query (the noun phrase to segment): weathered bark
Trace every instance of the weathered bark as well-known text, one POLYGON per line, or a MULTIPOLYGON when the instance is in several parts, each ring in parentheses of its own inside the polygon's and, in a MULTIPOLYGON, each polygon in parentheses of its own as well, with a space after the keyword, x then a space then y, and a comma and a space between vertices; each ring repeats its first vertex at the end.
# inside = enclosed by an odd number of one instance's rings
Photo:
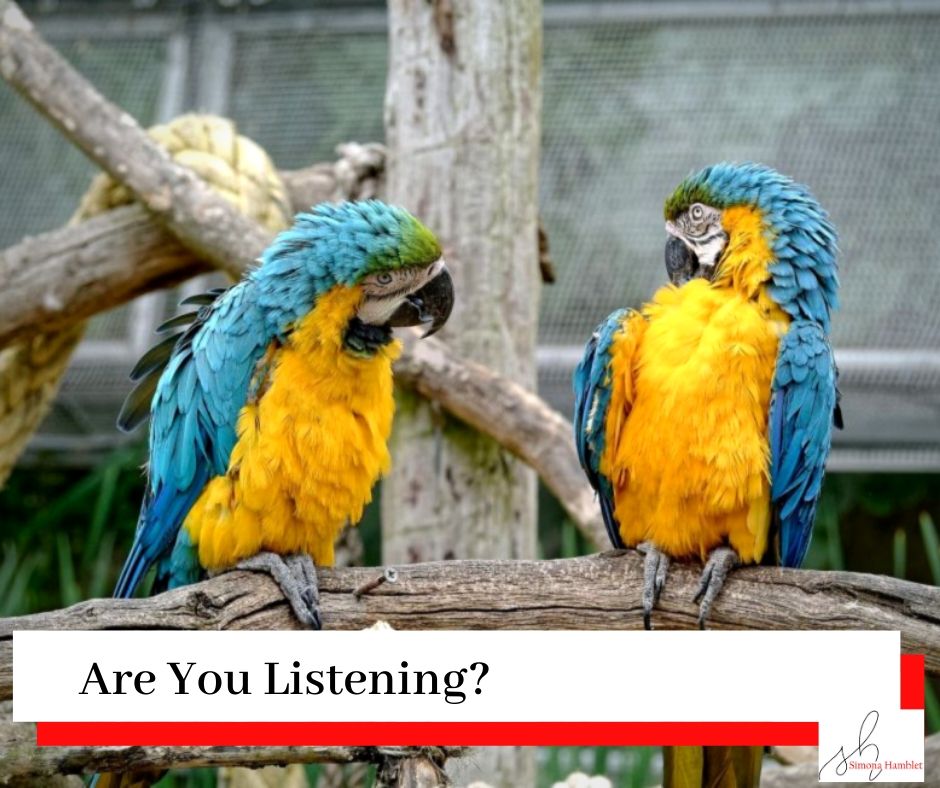
MULTIPOLYGON (((50 779, 58 775, 97 772, 240 765, 254 767, 276 764, 307 763, 374 763, 390 770, 404 759, 418 758, 422 760, 426 757, 424 748, 255 746, 249 747, 36 747, 35 723, 13 723, 4 717, 0 708, 0 784, 48 786, 50 779)), ((460 748, 439 748, 434 752, 441 761, 460 752, 460 748)), ((388 786, 409 786, 413 784, 390 782, 388 786)))
MULTIPOLYGON (((319 571, 324 625, 337 630, 362 629, 380 620, 400 629, 641 629, 642 557, 633 551, 554 561, 451 561, 400 567, 397 583, 384 583, 357 599, 354 592, 380 574, 376 567, 319 571)), ((940 589, 880 576, 749 567, 735 572, 713 611, 711 627, 734 629, 867 629, 900 630, 905 651, 925 654, 927 673, 940 676, 940 589)), ((299 629, 278 588, 265 576, 252 573, 228 573, 212 580, 145 599, 87 601, 64 610, 0 620, 0 700, 9 700, 13 691, 11 632, 17 629, 299 629)), ((38 775, 60 771, 127 768, 132 757, 134 767, 156 762, 171 766, 316 761, 322 756, 287 747, 259 755, 254 749, 222 748, 191 749, 139 748, 34 750, 31 727, 0 725, 0 753, 8 746, 6 760, 0 756, 0 784, 7 774, 38 775), (11 746, 15 739, 31 746, 11 746)), ((656 616, 657 627, 696 628, 697 608, 690 602, 697 584, 698 569, 677 563, 673 567, 656 616)), ((407 764, 397 774, 431 773, 421 761, 407 764)), ((365 748, 354 748, 348 759, 362 758, 365 748)), ((451 761, 450 771, 459 771, 458 761, 451 761)))
MULTIPOLYGON (((0 347, 34 336, 40 331, 65 329, 98 313, 127 302, 144 293, 172 285, 212 269, 212 265, 184 247, 140 204, 111 209, 98 217, 28 238, 0 252, 0 279, 5 285, 0 291, 0 347)), ((302 170, 280 172, 296 212, 323 201, 374 197, 380 185, 383 156, 380 146, 342 145, 338 162, 321 163, 302 170)), ((251 264, 247 254, 238 265, 251 264)))
MULTIPOLYGON (((458 4, 442 15, 439 3, 390 2, 390 63, 386 100, 387 198, 413 210, 441 237, 458 296, 453 315, 441 334, 458 354, 486 364, 526 388, 535 388, 535 348, 539 279, 537 252, 537 174, 539 147, 541 27, 540 0, 514 0, 502 4, 479 0, 458 4)), ((395 563, 449 557, 532 557, 535 553, 535 482, 528 469, 508 456, 497 443, 441 416, 415 397, 402 396, 391 443, 396 466, 382 487, 383 547, 386 560, 395 563)))
MULTIPOLYGON (((512 381, 534 391, 536 380, 535 350, 540 279, 538 252, 537 182, 541 107, 541 0, 472 0, 468 2, 393 0, 389 4, 390 59, 385 112, 388 151, 387 197, 415 211, 440 237, 455 280, 458 302, 443 336, 459 354, 492 367, 512 381)), ((534 474, 496 442, 445 416, 417 396, 401 394, 390 447, 396 463, 382 487, 383 556, 394 563, 446 558, 532 558, 536 549, 536 484, 534 474)), ((494 748, 473 755, 474 776, 484 776, 499 787, 534 784, 534 751, 494 748)), ((454 772, 457 782, 469 782, 470 772, 457 766, 454 772)))
POLYGON ((5 284, 0 291, 0 346, 32 338, 40 327, 46 331, 57 331, 71 327, 101 311, 123 304, 143 293, 179 282, 212 268, 183 247, 140 205, 133 205, 115 209, 87 221, 25 239, 0 253, 0 280, 5 284))
POLYGON ((441 748, 427 747, 415 756, 407 758, 386 759, 380 766, 376 774, 375 788, 441 788, 452 784, 444 770, 447 758, 452 754, 441 748))
MULTIPOLYGON (((502 629, 547 630, 642 629, 643 558, 637 551, 617 551, 579 558, 544 561, 445 561, 398 567, 398 581, 382 584, 357 598, 354 591, 383 574, 380 568, 319 569, 324 627, 359 631, 381 621, 401 630, 502 629)), ((853 573, 750 567, 734 571, 713 610, 708 625, 715 629, 797 630, 900 630, 903 650, 926 655, 926 672, 940 676, 940 588, 881 576, 853 573)), ((235 572, 146 599, 85 601, 66 609, 0 620, 0 701, 12 697, 12 631, 36 629, 178 629, 189 630, 301 628, 275 584, 264 575, 235 572)), ((653 621, 658 628, 696 629, 698 608, 691 602, 697 588, 700 566, 674 563, 653 621)))

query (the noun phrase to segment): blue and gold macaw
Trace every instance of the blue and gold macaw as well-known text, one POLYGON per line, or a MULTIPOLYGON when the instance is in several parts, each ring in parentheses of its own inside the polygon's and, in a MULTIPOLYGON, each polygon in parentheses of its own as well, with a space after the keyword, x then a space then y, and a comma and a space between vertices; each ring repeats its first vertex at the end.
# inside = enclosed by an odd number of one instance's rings
POLYGON ((280 585, 297 616, 309 626, 320 627, 314 565, 332 565, 335 539, 346 524, 358 522, 376 479, 390 467, 387 445, 394 408, 391 366, 401 347, 392 335, 392 326, 425 324, 431 334, 447 321, 453 302, 453 288, 437 239, 406 210, 374 201, 321 205, 303 214, 262 253, 261 264, 234 287, 187 300, 201 308, 166 322, 161 330, 185 327, 145 354, 131 375, 140 383, 127 399, 118 426, 128 431, 151 415, 147 487, 132 548, 116 586, 115 597, 131 597, 147 570, 155 565, 157 590, 191 583, 208 573, 239 567, 269 572, 280 585))
POLYGON ((700 620, 703 624, 727 574, 736 564, 761 562, 771 543, 781 566, 799 566, 808 548, 837 406, 836 371, 829 342, 830 313, 837 305, 836 232, 808 190, 765 166, 718 164, 687 177, 666 202, 666 268, 674 282, 660 289, 640 311, 616 310, 595 332, 575 373, 575 436, 581 464, 598 495, 608 533, 615 547, 639 547, 646 553, 643 607, 647 628, 671 559, 700 558, 706 561, 700 591, 700 620))
MULTIPOLYGON (((666 267, 672 281, 638 311, 616 310, 594 332, 574 376, 574 431, 580 462, 597 494, 608 533, 615 548, 636 547, 645 553, 642 605, 647 630, 672 559, 701 559, 705 564, 697 595, 702 627, 729 572, 738 564, 762 562, 771 547, 780 566, 799 566, 808 549, 834 422, 840 427, 834 359, 829 343, 830 313, 837 305, 836 232, 808 189, 763 165, 726 163, 708 167, 687 177, 666 201, 666 267)), ((760 748, 680 748, 666 753, 666 785, 751 785, 760 771, 760 748)))

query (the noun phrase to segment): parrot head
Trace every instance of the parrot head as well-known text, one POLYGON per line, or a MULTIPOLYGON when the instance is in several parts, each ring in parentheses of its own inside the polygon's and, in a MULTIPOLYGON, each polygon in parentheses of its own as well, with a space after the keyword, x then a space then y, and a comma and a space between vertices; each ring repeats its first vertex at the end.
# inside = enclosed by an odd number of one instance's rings
POLYGON ((286 325, 309 310, 316 298, 337 286, 359 287, 361 299, 354 318, 364 325, 382 328, 422 325, 427 337, 440 329, 448 319, 454 303, 453 285, 438 240, 421 222, 404 209, 375 200, 334 204, 324 203, 296 216, 293 227, 279 235, 262 256, 261 265, 255 272, 256 278, 270 283, 266 306, 280 325, 286 325))
POLYGON ((665 203, 667 241, 664 255, 668 274, 673 284, 682 285, 692 279, 703 278, 718 286, 734 287, 751 299, 763 290, 777 306, 793 318, 808 318, 828 328, 830 311, 837 307, 836 233, 825 212, 806 188, 768 167, 752 163, 738 164, 720 163, 687 176, 665 203))

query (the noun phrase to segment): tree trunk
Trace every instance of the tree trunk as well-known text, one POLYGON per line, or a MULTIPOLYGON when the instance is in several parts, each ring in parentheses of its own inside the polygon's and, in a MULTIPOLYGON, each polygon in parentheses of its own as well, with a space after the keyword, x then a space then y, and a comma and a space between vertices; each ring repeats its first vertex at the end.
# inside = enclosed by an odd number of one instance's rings
MULTIPOLYGON (((461 355, 486 364, 525 386, 536 387, 535 349, 540 279, 538 258, 537 199, 541 97, 541 0, 467 0, 390 0, 390 63, 385 112, 388 198, 410 209, 440 236, 455 282, 457 302, 443 337, 461 355)), ((536 551, 536 480, 533 473, 491 439, 483 437, 409 393, 400 397, 392 441, 393 469, 382 489, 383 557, 390 564, 452 558, 534 558, 536 551)), ((487 752, 476 750, 455 780, 459 784, 478 777, 500 786, 534 785, 534 753, 508 748, 487 752)))

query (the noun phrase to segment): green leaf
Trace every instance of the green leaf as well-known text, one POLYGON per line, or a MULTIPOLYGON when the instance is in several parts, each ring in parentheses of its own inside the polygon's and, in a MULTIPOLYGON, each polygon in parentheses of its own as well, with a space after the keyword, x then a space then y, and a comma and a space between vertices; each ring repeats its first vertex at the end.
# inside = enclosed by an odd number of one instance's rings
POLYGON ((919 520, 921 532, 925 547, 926 558, 930 569, 934 584, 940 586, 940 538, 933 520, 927 512, 921 512, 919 520))
POLYGON ((907 542, 906 531, 902 528, 897 528, 894 533, 893 546, 893 574, 895 578, 906 578, 907 552, 907 542))

